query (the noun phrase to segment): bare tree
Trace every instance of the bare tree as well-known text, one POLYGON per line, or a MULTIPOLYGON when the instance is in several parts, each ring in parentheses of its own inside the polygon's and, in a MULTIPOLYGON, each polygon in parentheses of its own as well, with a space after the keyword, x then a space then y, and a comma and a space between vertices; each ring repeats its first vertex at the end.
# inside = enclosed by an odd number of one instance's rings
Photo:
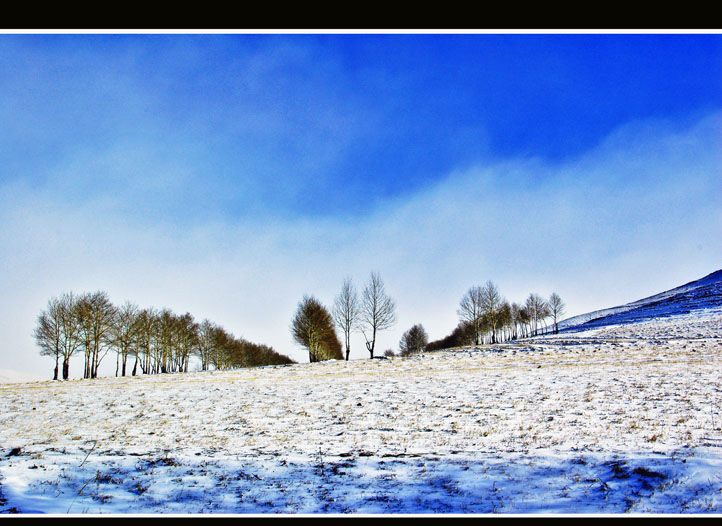
POLYGON ((528 299, 524 306, 520 306, 519 314, 519 318, 521 337, 525 338, 531 335, 531 317, 530 310, 528 306, 529 301, 528 299))
POLYGON ((499 310, 498 321, 502 334, 501 341, 511 340, 513 333, 513 315, 511 305, 507 301, 503 301, 499 310))
POLYGON ((513 302, 510 307, 511 326, 512 332, 511 339, 516 340, 519 336, 519 326, 521 322, 521 307, 517 303, 513 302))
POLYGON ((482 291, 481 287, 471 287, 461 300, 459 309, 457 312, 461 321, 469 324, 473 331, 475 346, 480 344, 483 311, 482 308, 482 291))
POLYGON ((548 303, 551 315, 553 317, 554 331, 555 335, 559 330, 558 325, 558 321, 565 312, 565 305, 560 296, 556 293, 552 293, 548 301, 548 303))
POLYGON ((139 364, 144 375, 152 373, 152 364, 154 351, 155 335, 157 330, 158 318, 158 314, 156 310, 152 308, 145 308, 138 313, 136 320, 136 334, 137 338, 136 347, 136 358, 132 374, 134 377, 137 373, 137 368, 139 364))
POLYGON ((538 300, 540 299, 537 294, 531 293, 527 298, 524 306, 526 314, 528 318, 529 328, 529 335, 532 336, 536 335, 537 322, 538 318, 538 300))
POLYGON ((69 363, 72 356, 81 346, 81 338, 78 313, 78 297, 71 292, 62 294, 59 298, 50 299, 47 310, 39 316, 35 334, 36 341, 41 346, 41 354, 55 356, 56 360, 56 371, 54 375, 57 380, 59 375, 57 370, 59 357, 62 356, 62 378, 66 381, 69 377, 69 363))
POLYGON ((214 324, 210 330, 210 335, 212 342, 212 349, 209 357, 209 361, 216 370, 222 370, 230 367, 231 361, 230 356, 232 352, 232 343, 235 338, 223 328, 214 324))
POLYGON ((531 332, 534 337, 538 334, 539 324, 544 318, 548 316, 548 308, 545 301, 537 293, 531 293, 525 303, 525 307, 528 314, 531 325, 531 332))
POLYGON ((169 308, 162 308, 158 317, 158 324, 156 338, 157 351, 156 354, 156 371, 164 374, 172 371, 173 357, 177 345, 176 316, 169 308))
POLYGON ((196 351, 201 361, 201 370, 204 371, 208 370, 210 362, 211 355, 213 351, 213 330, 215 325, 207 319, 204 319, 199 326, 198 334, 197 349, 196 351))
POLYGON ((496 343, 496 332, 500 322, 500 311, 504 301, 501 296, 495 284, 488 280, 481 290, 481 306, 483 314, 486 318, 491 328, 492 334, 492 338, 491 343, 496 343))
POLYGON ((348 362, 350 354, 350 335, 356 328, 359 316, 359 302, 356 290, 352 283, 351 278, 346 278, 342 286, 341 292, 335 299, 332 310, 332 314, 335 324, 340 328, 344 335, 345 345, 345 358, 348 362))
POLYGON ((188 372, 189 361, 191 355, 198 346, 199 332, 199 326, 195 321, 192 315, 189 312, 176 318, 176 331, 177 343, 176 358, 174 370, 184 372, 188 372))
POLYGON ((111 344, 110 333, 116 309, 105 292, 86 293, 79 298, 77 313, 79 317, 79 324, 81 328, 82 342, 85 348, 85 363, 84 378, 96 378, 100 363, 109 350, 111 344))
POLYGON ((61 311, 62 307, 60 301, 56 297, 48 301, 47 310, 42 312, 38 317, 36 326, 33 334, 37 344, 41 349, 41 355, 54 357, 55 361, 54 374, 53 380, 58 380, 59 376, 59 362, 63 347, 62 341, 63 337, 63 333, 61 325, 61 311))
POLYGON ((126 376, 126 371, 127 359, 130 353, 135 351, 136 347, 139 326, 137 320, 139 309, 137 305, 128 301, 117 309, 110 332, 111 338, 117 354, 116 369, 116 376, 118 376, 118 370, 120 366, 122 376, 126 376))
POLYGON ((370 333, 371 340, 363 329, 362 330, 366 343, 366 347, 373 359, 377 333, 391 327, 396 323, 395 305, 394 301, 386 294, 384 285, 378 272, 372 272, 370 276, 369 282, 362 294, 362 301, 360 311, 360 319, 370 333))
POLYGON ((61 317, 60 319, 63 336, 63 363, 62 376, 64 380, 69 379, 69 369, 70 359, 81 346, 81 330, 78 312, 79 306, 79 298, 71 292, 62 295, 60 299, 61 305, 61 317))
POLYGON ((547 301, 542 299, 539 310, 539 317, 544 326, 543 334, 547 333, 548 326, 546 320, 548 318, 551 316, 551 310, 549 305, 547 301))

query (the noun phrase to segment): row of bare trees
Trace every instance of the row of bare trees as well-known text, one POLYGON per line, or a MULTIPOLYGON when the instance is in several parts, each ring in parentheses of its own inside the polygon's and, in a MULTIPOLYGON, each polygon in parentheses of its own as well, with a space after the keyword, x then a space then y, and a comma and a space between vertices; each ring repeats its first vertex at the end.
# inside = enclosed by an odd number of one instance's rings
POLYGON ((560 296, 553 292, 547 300, 535 293, 531 293, 523 304, 510 303, 501 296, 497 286, 489 280, 484 286, 471 287, 461 300, 458 312, 460 322, 451 334, 442 339, 431 342, 425 348, 429 351, 467 345, 478 345, 484 343, 495 343, 534 336, 551 331, 558 332, 558 324, 565 311, 565 305, 560 296))
POLYGON ((485 342, 494 343, 537 335, 549 331, 547 320, 551 318, 552 323, 551 328, 558 333, 558 323, 564 312, 565 306, 559 295, 553 292, 547 301, 536 293, 529 294, 524 304, 510 303, 502 297, 496 285, 488 280, 485 285, 470 288, 460 301, 460 306, 457 312, 463 325, 459 334, 467 334, 473 341, 469 342, 477 345, 485 342))
POLYGON ((305 296, 299 304, 291 326, 291 330, 294 340, 309 351, 310 362, 328 359, 342 359, 349 360, 351 349, 351 335, 355 332, 361 332, 364 336, 366 348, 370 358, 374 358, 378 333, 392 327, 396 322, 396 308, 394 300, 386 293, 385 286, 378 272, 372 272, 367 284, 359 296, 351 278, 347 277, 344 281, 339 295, 335 298, 333 306, 329 312, 315 297, 305 296), (342 332, 345 346, 345 354, 341 349, 341 345, 335 332, 336 327, 342 332))
POLYGON ((132 376, 140 371, 144 374, 187 372, 191 357, 196 356, 200 359, 202 370, 293 363, 291 359, 274 351, 271 347, 252 343, 234 336, 207 319, 198 324, 189 312, 179 316, 168 309, 140 308, 135 303, 127 302, 120 306, 113 305, 105 291, 76 295, 72 291, 51 299, 38 317, 33 335, 43 355, 53 357, 55 361, 54 379, 69 379, 70 358, 82 353, 84 360, 83 378, 94 378, 98 376, 99 366, 108 353, 116 352, 116 375, 126 376, 129 359, 133 360, 132 376))
MULTIPOLYGON (((485 285, 471 287, 461 299, 458 311, 460 322, 456 329, 446 338, 429 343, 426 332, 421 324, 417 324, 404 333, 399 344, 399 356, 405 356, 425 351, 473 344, 494 343, 539 335, 551 329, 558 333, 558 323, 564 313, 565 305, 558 294, 552 293, 548 300, 535 293, 530 294, 523 304, 509 303, 500 293, 497 286, 490 280, 485 285), (546 322, 551 319, 551 326, 546 322)), ((358 331, 363 334, 369 356, 373 359, 378 333, 393 326, 396 322, 395 303, 386 293, 384 284, 378 272, 372 272, 367 284, 359 297, 350 277, 345 279, 330 311, 314 297, 305 296, 299 304, 291 326, 291 331, 295 341, 308 349, 310 362, 330 359, 349 359, 351 348, 351 334, 358 331), (335 326, 342 332, 346 355, 341 351, 341 343, 336 335, 335 326)), ((386 355, 396 355, 392 350, 387 350, 386 355)))

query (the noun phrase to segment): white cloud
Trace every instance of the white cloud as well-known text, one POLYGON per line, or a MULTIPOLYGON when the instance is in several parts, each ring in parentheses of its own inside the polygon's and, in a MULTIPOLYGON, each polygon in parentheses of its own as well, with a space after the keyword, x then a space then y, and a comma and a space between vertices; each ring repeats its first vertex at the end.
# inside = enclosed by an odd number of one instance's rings
MULTIPOLYGON (((372 270, 379 270, 398 306, 399 324, 380 336, 379 351, 397 347, 401 333, 416 323, 422 323, 433 340, 447 335, 456 325, 458 301, 468 288, 492 279, 509 301, 523 301, 531 291, 547 296, 554 290, 566 301, 570 315, 627 302, 679 285, 722 267, 721 159, 722 115, 714 114, 689 127, 676 129, 660 122, 632 125, 578 159, 552 164, 531 159, 484 164, 456 173, 408 198, 389 199, 363 219, 313 218, 295 221, 267 215, 231 220, 214 213, 203 220, 174 222, 159 214, 147 222, 122 191, 108 194, 100 187, 86 199, 66 199, 61 178, 40 188, 18 180, 0 185, 0 252, 5 268, 0 284, 3 300, 0 310, 3 367, 35 373, 53 369, 49 359, 40 357, 31 336, 35 318, 50 297, 69 291, 106 290, 117 304, 129 299, 143 306, 167 307, 215 321, 238 336, 269 345, 297 360, 306 360, 305 352, 292 343, 288 326, 302 294, 313 294, 330 306, 345 276, 350 274, 360 290, 372 270)), ((354 338, 352 357, 367 357, 361 337, 354 338)))

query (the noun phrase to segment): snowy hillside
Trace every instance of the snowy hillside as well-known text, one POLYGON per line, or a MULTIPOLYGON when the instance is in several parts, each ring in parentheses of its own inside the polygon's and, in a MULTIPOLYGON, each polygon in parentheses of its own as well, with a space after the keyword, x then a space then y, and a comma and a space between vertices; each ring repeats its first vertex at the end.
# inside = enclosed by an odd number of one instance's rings
POLYGON ((664 292, 621 306, 595 311, 567 319, 559 323, 559 330, 583 330, 591 327, 641 321, 652 318, 679 315, 703 309, 722 309, 722 270, 718 270, 700 279, 664 292))
POLYGON ((227 371, 0 385, 0 512, 41 514, 164 513, 288 514, 419 513, 722 513, 722 310, 719 306, 719 272, 695 282, 625 310, 606 313, 605 322, 518 342, 436 352, 404 358, 327 362, 227 371))

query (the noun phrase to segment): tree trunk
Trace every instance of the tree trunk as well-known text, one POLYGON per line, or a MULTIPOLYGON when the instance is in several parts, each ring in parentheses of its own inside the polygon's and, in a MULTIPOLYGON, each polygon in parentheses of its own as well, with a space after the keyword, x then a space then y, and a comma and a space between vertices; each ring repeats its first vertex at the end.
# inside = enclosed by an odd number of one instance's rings
POLYGON ((374 355, 375 342, 376 334, 376 329, 374 326, 372 336, 372 341, 370 342, 367 341, 366 344, 368 350, 370 354, 370 359, 373 359, 374 355))

